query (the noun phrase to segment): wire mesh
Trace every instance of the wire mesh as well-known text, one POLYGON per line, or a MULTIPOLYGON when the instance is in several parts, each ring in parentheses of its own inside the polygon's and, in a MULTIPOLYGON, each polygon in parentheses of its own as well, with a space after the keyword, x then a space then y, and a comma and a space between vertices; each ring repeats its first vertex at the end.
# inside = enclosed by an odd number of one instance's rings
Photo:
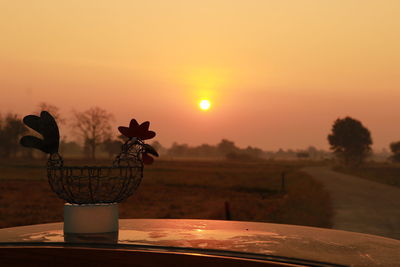
POLYGON ((140 184, 143 177, 143 164, 140 157, 142 152, 141 147, 134 144, 124 144, 122 151, 116 158, 112 166, 65 166, 62 157, 57 153, 50 155, 47 166, 47 172, 48 180, 52 190, 62 199, 73 204, 117 203, 121 202, 133 194, 140 184))

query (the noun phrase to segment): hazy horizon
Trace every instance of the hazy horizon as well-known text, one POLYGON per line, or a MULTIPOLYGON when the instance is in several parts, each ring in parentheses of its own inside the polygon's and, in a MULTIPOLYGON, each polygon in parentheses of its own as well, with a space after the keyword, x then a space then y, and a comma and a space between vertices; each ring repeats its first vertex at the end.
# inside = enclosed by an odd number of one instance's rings
POLYGON ((0 113, 15 112, 23 116, 36 110, 40 101, 57 106, 64 116, 73 110, 82 111, 94 106, 102 107, 116 116, 115 127, 128 124, 132 117, 140 121, 149 120, 161 144, 168 146, 174 141, 194 146, 204 143, 215 144, 224 138, 234 141, 237 146, 244 147, 249 145, 268 150, 305 148, 311 145, 325 150, 329 148, 327 137, 335 120, 340 117, 350 116, 361 121, 371 132, 375 150, 388 149, 390 142, 400 140, 400 107, 397 102, 400 97, 400 34, 399 1, 283 1, 212 1, 190 2, 176 0, 147 2, 120 1, 116 4, 109 1, 84 2, 80 1, 58 2, 45 0, 25 3, 9 1, 0 2, 0 91, 0 113), (212 102, 211 110, 203 111, 198 108, 198 101, 208 99, 212 102))

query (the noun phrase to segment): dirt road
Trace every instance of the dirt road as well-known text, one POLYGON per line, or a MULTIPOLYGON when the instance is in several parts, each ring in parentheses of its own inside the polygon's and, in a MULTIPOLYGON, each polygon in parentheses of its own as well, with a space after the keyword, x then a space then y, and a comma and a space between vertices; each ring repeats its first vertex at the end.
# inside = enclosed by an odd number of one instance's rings
POLYGON ((391 238, 400 239, 400 188, 392 186, 381 184, 353 176, 335 172, 326 167, 309 167, 302 169, 307 173, 314 177, 317 181, 321 182, 330 193, 335 214, 333 220, 333 228, 342 230, 366 233, 389 237, 391 238))

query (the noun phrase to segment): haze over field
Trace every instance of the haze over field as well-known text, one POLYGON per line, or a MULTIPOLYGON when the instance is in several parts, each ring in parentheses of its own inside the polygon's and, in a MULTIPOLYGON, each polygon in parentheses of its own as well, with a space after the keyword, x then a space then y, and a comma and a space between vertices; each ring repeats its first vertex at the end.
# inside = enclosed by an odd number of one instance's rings
POLYGON ((203 143, 217 144, 223 137, 232 140, 239 146, 253 145, 264 149, 297 148, 313 145, 322 148, 328 148, 327 136, 335 119, 348 115, 360 120, 371 132, 375 148, 388 147, 389 143, 400 139, 400 107, 397 102, 400 97, 400 17, 400 1, 354 1, 266 1, 262 0, 240 1, 217 0, 191 1, 80 1, 56 2, 48 0, 36 1, 0 1, 0 113, 16 112, 22 115, 36 110, 38 103, 44 101, 60 107, 63 116, 73 109, 81 111, 93 106, 99 106, 113 113, 116 118, 115 125, 126 125, 133 116, 140 121, 150 120, 160 142, 168 146, 174 141, 196 145, 203 143), (211 101, 211 109, 204 111, 199 109, 198 104, 203 98, 211 101))

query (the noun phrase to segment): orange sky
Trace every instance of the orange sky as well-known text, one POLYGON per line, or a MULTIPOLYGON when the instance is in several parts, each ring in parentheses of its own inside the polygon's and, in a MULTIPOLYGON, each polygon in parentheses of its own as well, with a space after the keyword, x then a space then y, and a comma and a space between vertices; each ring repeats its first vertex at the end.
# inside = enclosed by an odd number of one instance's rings
POLYGON ((265 149, 300 148, 312 145, 322 148, 328 148, 326 137, 335 118, 348 115, 360 120, 371 130, 376 150, 386 146, 392 141, 400 140, 400 19, 400 1, 353 1, 301 0, 285 1, 252 0, 154 1, 62 1, 0 1, 0 113, 12 111, 25 115, 36 109, 39 102, 44 101, 58 106, 67 118, 72 109, 81 110, 93 106, 104 108, 115 114, 115 126, 128 123, 131 117, 151 121, 161 143, 168 145, 175 141, 197 145, 203 143, 216 144, 222 137, 234 140, 239 146, 254 145, 265 149), (201 98, 209 98, 214 106, 207 112, 199 111, 197 104, 201 98))

